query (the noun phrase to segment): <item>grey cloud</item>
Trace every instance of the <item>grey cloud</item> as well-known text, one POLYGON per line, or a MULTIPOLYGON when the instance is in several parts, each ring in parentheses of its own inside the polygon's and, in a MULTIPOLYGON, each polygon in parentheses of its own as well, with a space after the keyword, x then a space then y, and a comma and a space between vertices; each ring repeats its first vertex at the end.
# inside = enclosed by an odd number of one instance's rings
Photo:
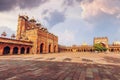
POLYGON ((22 9, 26 9, 29 8, 27 9, 31 8, 36 7, 50 0, 0 0, 0 11, 6 11, 16 8, 14 7, 18 7, 22 9))
POLYGON ((53 12, 49 12, 49 10, 48 9, 44 10, 42 14, 47 14, 51 15, 43 18, 48 22, 48 23, 50 27, 52 27, 57 24, 65 21, 66 17, 65 16, 66 10, 69 6, 73 6, 77 3, 79 3, 83 0, 63 0, 63 4, 60 5, 64 7, 61 8, 65 8, 63 10, 63 12, 59 12, 58 10, 54 10, 53 12))
POLYGON ((73 5, 75 0, 65 0, 63 4, 69 6, 73 5))
POLYGON ((44 15, 48 13, 50 12, 48 11, 50 10, 46 9, 42 12, 42 15, 44 15))
POLYGON ((48 22, 48 23, 50 27, 52 27, 57 24, 65 21, 66 17, 65 18, 66 9, 70 6, 74 6, 76 4, 81 2, 83 0, 63 0, 63 4, 61 4, 62 9, 63 8, 64 8, 62 12, 57 11, 59 10, 55 10, 51 12, 50 13, 49 9, 44 10, 42 13, 43 15, 48 14, 51 16, 47 16, 43 18, 48 22), (62 7, 62 6, 63 6, 64 7, 62 7))
POLYGON ((84 0, 64 0, 63 3, 63 5, 68 6, 73 6, 77 3, 79 3, 84 0))
POLYGON ((44 18, 48 23, 50 27, 52 27, 57 24, 63 22, 64 22, 65 18, 65 14, 63 12, 55 11, 57 10, 54 11, 50 13, 50 17, 46 17, 44 18))
POLYGON ((4 11, 9 10, 15 7, 17 2, 17 0, 11 0, 13 1, 9 0, 0 0, 0 11, 4 11))
POLYGON ((82 11, 83 9, 82 15, 83 19, 90 21, 94 21, 92 22, 100 20, 102 18, 104 21, 105 17, 105 16, 109 16, 107 19, 110 17, 112 17, 116 18, 117 19, 115 20, 120 19, 119 17, 120 15, 120 7, 119 3, 120 5, 120 0, 114 0, 116 1, 110 0, 109 2, 104 0, 99 0, 101 1, 95 0, 86 0, 82 2, 82 11))
POLYGON ((36 7, 46 2, 47 1, 49 0, 18 0, 21 2, 18 3, 20 7, 20 8, 24 9, 25 8, 29 8, 36 7))

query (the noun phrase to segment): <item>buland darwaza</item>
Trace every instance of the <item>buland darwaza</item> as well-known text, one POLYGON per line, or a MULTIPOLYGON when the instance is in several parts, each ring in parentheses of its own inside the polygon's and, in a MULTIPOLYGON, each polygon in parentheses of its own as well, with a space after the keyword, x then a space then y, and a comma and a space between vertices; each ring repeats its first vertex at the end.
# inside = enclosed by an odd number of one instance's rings
POLYGON ((27 54, 25 53, 29 54, 29 53, 33 54, 48 53, 58 52, 58 37, 51 33, 49 33, 47 29, 43 27, 42 26, 39 22, 38 24, 35 19, 29 19, 29 17, 25 15, 19 15, 18 20, 17 34, 15 39, 14 40, 15 35, 12 35, 11 38, 5 38, 6 34, 4 31, 3 34, 0 35, 3 37, 0 37, 0 55, 9 54, 27 54))

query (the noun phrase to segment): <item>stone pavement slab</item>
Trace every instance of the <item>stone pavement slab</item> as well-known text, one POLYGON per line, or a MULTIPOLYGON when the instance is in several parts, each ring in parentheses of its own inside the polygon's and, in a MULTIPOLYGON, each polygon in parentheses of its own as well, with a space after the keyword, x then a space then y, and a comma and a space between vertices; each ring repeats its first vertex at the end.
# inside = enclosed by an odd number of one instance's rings
POLYGON ((92 55, 96 55, 93 58, 91 55, 90 53, 90 57, 87 58, 92 59, 92 62, 86 58, 87 56, 88 55, 82 56, 84 54, 79 55, 77 54, 77 61, 79 57, 81 61, 80 62, 76 61, 75 63, 76 57, 76 56, 73 55, 75 54, 71 54, 67 57, 63 56, 66 54, 61 54, 57 56, 57 54, 47 54, 45 57, 45 55, 35 55, 37 56, 29 55, 19 55, 19 59, 18 60, 18 56, 0 56, 0 80, 120 80, 120 68, 119 61, 114 63, 114 61, 119 60, 120 60, 119 57, 117 57, 118 54, 113 56, 112 54, 112 56, 105 54, 107 55, 102 56, 98 54, 99 55, 94 54, 92 55), (101 61, 97 63, 93 60, 96 60, 96 56, 97 57, 97 60, 102 59, 101 61), (105 60, 103 61, 107 63, 106 64, 102 64, 102 60, 105 60), (57 59, 55 62, 55 59, 59 58, 60 60, 58 61, 57 59), (39 60, 42 59, 43 59, 44 57, 44 60, 39 60), (81 62, 82 60, 83 59, 83 62, 81 62), (48 55, 50 56, 48 57, 47 57, 48 55), (100 56, 98 58, 98 55, 100 56), (84 57, 84 60, 83 58, 81 57, 84 57), (61 58, 60 57, 61 55, 61 58))

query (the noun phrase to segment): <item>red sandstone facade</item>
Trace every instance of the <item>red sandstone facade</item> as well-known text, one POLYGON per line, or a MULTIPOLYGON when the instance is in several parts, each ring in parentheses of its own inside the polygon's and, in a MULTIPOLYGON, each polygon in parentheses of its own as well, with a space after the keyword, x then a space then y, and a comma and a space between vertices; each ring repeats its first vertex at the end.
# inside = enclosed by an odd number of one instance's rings
POLYGON ((53 53, 58 52, 58 37, 51 33, 49 33, 47 29, 41 26, 41 24, 36 22, 34 19, 29 19, 28 16, 20 16, 18 17, 18 21, 17 34, 16 39, 12 39, 0 37, 0 55, 7 54, 24 54, 29 53, 33 54, 48 53, 53 53))

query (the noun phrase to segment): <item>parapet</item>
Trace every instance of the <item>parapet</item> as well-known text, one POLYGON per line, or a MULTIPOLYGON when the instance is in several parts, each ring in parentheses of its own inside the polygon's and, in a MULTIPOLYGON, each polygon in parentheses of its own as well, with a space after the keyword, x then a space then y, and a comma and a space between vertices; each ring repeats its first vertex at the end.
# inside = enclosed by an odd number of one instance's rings
POLYGON ((93 39, 109 39, 106 37, 96 37, 93 39))

